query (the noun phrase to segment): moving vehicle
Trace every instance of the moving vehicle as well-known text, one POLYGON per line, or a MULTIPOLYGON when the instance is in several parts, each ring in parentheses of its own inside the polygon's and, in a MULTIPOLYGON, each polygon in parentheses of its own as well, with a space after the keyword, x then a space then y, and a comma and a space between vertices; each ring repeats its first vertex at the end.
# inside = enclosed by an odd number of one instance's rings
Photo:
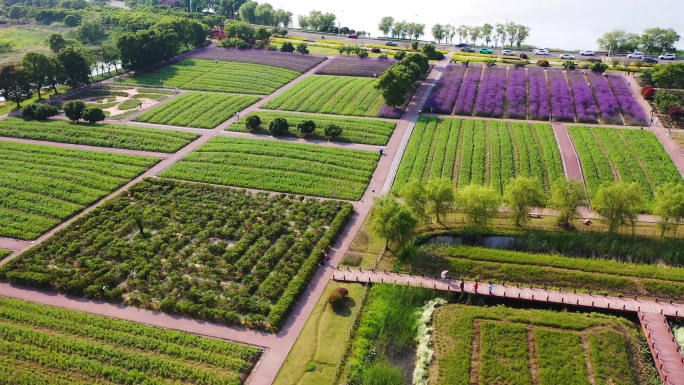
POLYGON ((389 41, 385 43, 385 45, 390 46, 397 46, 397 43, 390 41, 389 41))
POLYGON ((590 50, 583 50, 585 51, 581 51, 580 54, 582 56, 594 56, 595 54, 595 52, 590 50))
POLYGON ((484 54, 493 54, 493 50, 486 48, 480 48, 479 51, 479 53, 484 54))
POLYGON ((558 55, 560 59, 570 60, 574 60, 575 58, 575 56, 570 54, 565 53, 565 54, 558 55))
POLYGON ((650 57, 644 57, 644 58, 640 60, 645 63, 657 64, 658 62, 659 61, 654 58, 650 57))
POLYGON ((469 45, 465 43, 461 43, 454 45, 454 47, 461 48, 465 47, 469 47, 469 45))
POLYGON ((674 60, 676 59, 676 55, 674 54, 666 54, 658 56, 658 59, 663 60, 674 60))
POLYGON ((348 38, 351 39, 356 39, 359 37, 355 34, 351 34, 353 35, 348 35, 348 38))
POLYGON ((472 48, 468 46, 464 46, 459 50, 462 52, 474 52, 476 51, 472 48))
POLYGON ((627 55, 627 58, 639 59, 643 59, 645 56, 642 52, 638 51, 634 51, 633 53, 627 55))
POLYGON ((543 48, 538 48, 533 51, 533 54, 542 55, 549 55, 549 51, 547 49, 543 48))
POLYGON ((502 53, 502 55, 509 56, 516 56, 516 53, 512 51, 508 50, 503 50, 502 53))

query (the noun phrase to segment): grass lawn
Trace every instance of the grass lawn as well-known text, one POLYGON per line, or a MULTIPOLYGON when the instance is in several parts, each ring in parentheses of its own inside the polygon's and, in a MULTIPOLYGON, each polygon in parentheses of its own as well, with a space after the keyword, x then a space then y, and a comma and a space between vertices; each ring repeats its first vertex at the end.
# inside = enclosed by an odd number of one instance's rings
POLYGON ((341 262, 341 268, 350 267, 360 267, 363 269, 368 269, 373 268, 378 257, 385 247, 385 240, 374 235, 370 227, 370 221, 364 221, 364 223, 352 242, 347 252, 341 262))
POLYGON ((678 146, 678 147, 683 148, 684 148, 684 133, 672 133, 671 136, 672 138, 678 146))
POLYGON ((336 368, 344 352, 344 347, 347 343, 350 329, 360 309, 360 304, 364 289, 361 284, 346 284, 330 281, 318 301, 276 378, 274 385, 314 385, 331 383, 336 368), (346 301, 346 306, 343 310, 335 311, 327 302, 328 296, 339 287, 346 287, 349 291, 349 295, 346 301), (311 370, 307 371, 307 364, 311 370))
MULTIPOLYGON (((11 101, 0 102, 0 116, 5 115, 18 110, 15 102, 11 101)), ((21 102, 21 106, 23 107, 27 105, 32 104, 38 100, 38 96, 36 92, 32 97, 26 100, 21 102)), ((54 94, 54 91, 41 91, 41 97, 45 100, 49 100, 48 97, 54 94)), ((58 92, 62 93, 66 92, 69 88, 65 86, 58 86, 58 92)))

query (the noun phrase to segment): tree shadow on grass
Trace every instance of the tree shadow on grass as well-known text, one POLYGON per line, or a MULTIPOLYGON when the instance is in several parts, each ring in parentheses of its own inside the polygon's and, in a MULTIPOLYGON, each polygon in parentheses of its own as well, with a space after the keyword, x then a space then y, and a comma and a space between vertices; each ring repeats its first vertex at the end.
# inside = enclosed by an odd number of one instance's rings
POLYGON ((352 309, 356 306, 356 302, 353 298, 347 297, 346 297, 342 305, 335 307, 334 306, 332 310, 336 313, 334 314, 344 317, 350 317, 352 314, 352 309))

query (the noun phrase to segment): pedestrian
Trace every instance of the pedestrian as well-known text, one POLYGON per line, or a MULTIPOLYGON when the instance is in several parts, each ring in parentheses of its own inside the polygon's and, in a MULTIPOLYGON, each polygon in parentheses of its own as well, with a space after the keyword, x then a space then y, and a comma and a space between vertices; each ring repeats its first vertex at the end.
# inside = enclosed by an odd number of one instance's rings
POLYGON ((654 119, 652 116, 650 119, 650 124, 652 127, 654 119))
POLYGON ((218 62, 215 58, 215 64, 219 63, 218 62))
POLYGON ((383 156, 384 154, 384 149, 381 148, 379 151, 380 155, 383 156))
POLYGON ((236 116, 238 120, 240 118, 239 113, 240 112, 236 112, 236 116))
POLYGON ((474 291, 476 294, 479 286, 477 280, 474 284, 474 291))
POLYGON ((459 287, 462 292, 464 291, 464 280, 463 280, 459 283, 459 287))
POLYGON ((446 280, 448 272, 448 270, 445 270, 441 272, 441 280, 444 281, 446 280))
POLYGON ((492 282, 489 282, 488 289, 489 295, 492 295, 493 287, 493 286, 492 282))
POLYGON ((671 130, 672 129, 668 128, 667 133, 667 137, 670 138, 671 136, 671 130))
POLYGON ((643 127, 640 127, 640 130, 643 130, 643 127))

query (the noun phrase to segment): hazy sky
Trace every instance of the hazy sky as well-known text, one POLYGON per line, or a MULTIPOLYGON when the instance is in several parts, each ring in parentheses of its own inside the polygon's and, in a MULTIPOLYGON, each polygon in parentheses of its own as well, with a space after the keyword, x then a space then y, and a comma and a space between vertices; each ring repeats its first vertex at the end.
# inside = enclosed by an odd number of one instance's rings
MULTIPOLYGON (((391 16, 398 20, 414 21, 426 24, 426 35, 423 39, 432 39, 429 28, 436 23, 458 25, 475 25, 504 23, 508 20, 531 27, 531 35, 525 42, 541 47, 575 50, 580 49, 597 49, 596 39, 604 33, 617 28, 632 32, 641 33, 644 29, 653 27, 674 28, 680 35, 684 35, 684 9, 682 0, 623 0, 619 1, 597 0, 481 0, 467 1, 433 0, 410 1, 404 0, 346 0, 326 1, 296 0, 266 0, 276 8, 283 7, 296 15, 306 14, 313 9, 335 13, 343 26, 368 31, 374 36, 378 36, 377 24, 382 16, 391 16)), ((684 47, 684 40, 680 40, 678 47, 684 47)))

